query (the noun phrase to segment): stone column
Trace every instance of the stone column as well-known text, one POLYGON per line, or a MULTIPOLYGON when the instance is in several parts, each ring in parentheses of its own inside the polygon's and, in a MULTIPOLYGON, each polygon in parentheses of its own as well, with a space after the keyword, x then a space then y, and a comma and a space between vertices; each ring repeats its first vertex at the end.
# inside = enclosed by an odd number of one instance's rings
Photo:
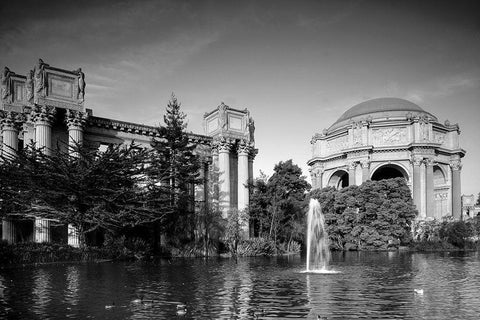
POLYGON ((52 138, 51 129, 54 118, 56 111, 55 107, 41 106, 37 106, 32 110, 31 115, 31 120, 34 124, 35 130, 35 138, 36 148, 42 149, 43 153, 47 155, 51 155, 52 138))
POLYGON ((219 168, 219 204, 223 219, 228 217, 228 213, 231 208, 230 199, 230 151, 233 145, 231 141, 227 139, 221 139, 218 144, 219 160, 218 166, 219 168))
POLYGON ((426 215, 429 217, 433 217, 435 216, 434 199, 434 194, 433 167, 435 163, 433 159, 429 158, 427 158, 426 160, 425 158, 426 174, 426 194, 425 192, 426 198, 426 215))
MULTIPOLYGON (((254 159, 256 155, 258 152, 258 150, 252 147, 251 149, 250 147, 250 152, 248 158, 248 176, 249 182, 251 185, 254 181, 253 172, 253 165, 254 159)), ((249 233, 253 238, 254 234, 254 225, 252 224, 249 225, 250 229, 249 233)))
POLYGON ((249 177, 248 158, 250 147, 247 143, 241 142, 238 146, 237 152, 238 152, 238 211, 244 210, 248 207, 249 203, 249 177))
POLYGON ((2 152, 5 157, 10 156, 14 157, 18 148, 18 138, 20 127, 21 117, 19 114, 12 112, 5 112, 1 118, 2 138, 2 152))
POLYGON ((349 165, 348 171, 349 177, 349 186, 355 185, 355 181, 356 169, 357 163, 355 162, 351 162, 349 165))
MULTIPOLYGON (((68 130, 68 134, 69 138, 68 142, 69 154, 73 157, 79 157, 79 152, 75 149, 83 143, 83 135, 84 127, 87 118, 87 114, 79 111, 67 110, 66 115, 66 122, 68 130)), ((72 224, 68 224, 68 245, 75 247, 80 247, 80 241, 78 229, 72 224)))
POLYGON ((9 244, 16 243, 16 228, 14 220, 9 218, 5 218, 3 219, 2 220, 2 240, 7 241, 9 244))
POLYGON ((461 171, 462 165, 460 159, 450 161, 450 165, 452 172, 452 214, 455 219, 461 219, 462 206, 461 201, 461 171))
MULTIPOLYGON (((2 129, 2 143, 1 147, 3 154, 7 157, 15 157, 18 149, 18 133, 19 135, 21 117, 19 114, 11 112, 7 112, 2 114, 1 120, 0 124, 2 129)), ((7 217, 2 220, 2 239, 6 241, 11 244, 16 242, 16 230, 15 221, 12 219, 7 217)))
POLYGON ((418 217, 420 219, 424 219, 425 215, 421 208, 421 191, 422 193, 421 186, 421 167, 423 160, 424 159, 420 156, 413 156, 411 160, 413 167, 413 201, 419 214, 418 217))
POLYGON ((210 165, 210 169, 209 172, 210 176, 209 178, 210 182, 209 187, 211 188, 212 198, 211 197, 212 205, 212 210, 219 210, 219 172, 218 168, 219 160, 218 145, 216 141, 213 141, 211 145, 212 155, 212 161, 210 165))
POLYGON ((369 179, 370 169, 370 161, 368 160, 364 160, 360 162, 360 164, 362 168, 362 183, 368 180, 369 179))
POLYGON ((51 242, 50 221, 51 220, 40 218, 36 218, 34 224, 34 241, 37 243, 48 242, 46 243, 51 242))
MULTIPOLYGON (((238 208, 239 212, 245 212, 248 208, 249 204, 249 173, 248 158, 250 150, 250 147, 247 142, 241 141, 238 146, 237 150, 238 154, 238 188, 237 186, 238 194, 238 208)), ((247 215, 246 220, 246 225, 243 226, 243 232, 245 237, 248 238, 249 236, 249 218, 247 215)))
MULTIPOLYGON (((51 127, 57 110, 53 107, 43 106, 36 106, 30 114, 31 120, 34 124, 35 132, 35 147, 42 150, 43 154, 50 155, 51 153, 52 140, 51 127)), ((34 241, 38 243, 51 241, 50 222, 48 219, 36 218, 34 225, 34 241)))
POLYGON ((87 118, 88 114, 79 111, 67 110, 66 117, 66 122, 68 130, 69 140, 68 139, 69 150, 69 154, 74 157, 78 156, 78 152, 75 151, 74 147, 83 143, 83 134, 84 128, 87 118))

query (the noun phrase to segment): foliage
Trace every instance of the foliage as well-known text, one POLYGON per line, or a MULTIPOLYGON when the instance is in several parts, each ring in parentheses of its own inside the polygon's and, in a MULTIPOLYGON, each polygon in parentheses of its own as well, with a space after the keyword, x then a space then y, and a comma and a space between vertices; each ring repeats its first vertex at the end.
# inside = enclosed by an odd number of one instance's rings
POLYGON ((225 231, 225 240, 229 248, 229 252, 233 255, 237 255, 238 244, 241 239, 245 238, 244 230, 248 224, 246 213, 235 209, 231 209, 228 213, 227 225, 225 231))
POLYGON ((66 151, 59 148, 50 155, 46 155, 32 145, 17 155, 9 165, 18 168, 7 180, 18 188, 18 183, 13 179, 15 175, 24 181, 22 187, 29 189, 20 189, 19 199, 29 206, 29 210, 24 210, 26 214, 33 216, 56 220, 65 224, 72 224, 79 229, 81 243, 83 246, 85 234, 95 229, 100 228, 113 232, 125 227, 150 223, 161 219, 154 202, 148 191, 143 173, 144 167, 148 165, 149 151, 132 143, 127 146, 111 145, 103 152, 78 145, 66 151))
POLYGON ((470 225, 463 221, 454 221, 449 223, 447 222, 442 223, 439 233, 441 239, 445 239, 449 243, 459 248, 464 248, 468 240, 473 234, 473 230, 470 225))
POLYGON ((250 238, 252 239, 241 240, 238 245, 237 252, 237 256, 270 256, 276 254, 276 246, 274 242, 265 238, 250 238))
POLYGON ((411 226, 416 214, 409 188, 402 178, 377 181, 368 181, 360 186, 352 186, 339 190, 329 187, 312 191, 310 196, 319 200, 326 222, 332 248, 342 250, 348 249, 369 250, 384 250, 397 247, 402 243, 408 243, 411 239, 411 226))
POLYGON ((476 205, 479 206, 480 206, 480 191, 477 197, 476 205))
POLYGON ((306 181, 301 170, 297 165, 293 164, 292 160, 288 160, 284 162, 280 162, 275 166, 273 174, 268 180, 265 175, 255 181, 251 198, 249 212, 258 236, 264 237, 277 243, 288 243, 294 240, 303 242, 304 226, 304 213, 306 209, 306 191, 310 190, 310 185, 306 181))
POLYGON ((152 139, 151 144, 154 152, 151 164, 146 173, 151 182, 150 186, 153 194, 163 195, 167 194, 168 205, 170 209, 167 211, 162 227, 169 237, 182 241, 181 236, 188 240, 194 238, 195 221, 194 210, 194 199, 193 186, 201 181, 199 177, 200 162, 199 157, 194 151, 195 145, 189 142, 189 137, 185 131, 187 124, 185 120, 186 116, 180 109, 180 105, 173 93, 171 99, 168 103, 164 117, 165 126, 157 127, 158 137, 152 139))

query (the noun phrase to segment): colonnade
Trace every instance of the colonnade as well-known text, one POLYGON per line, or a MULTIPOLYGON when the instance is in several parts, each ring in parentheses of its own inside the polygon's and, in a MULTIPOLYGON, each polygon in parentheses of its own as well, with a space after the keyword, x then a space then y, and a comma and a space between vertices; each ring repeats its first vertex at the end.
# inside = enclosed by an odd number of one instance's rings
MULTIPOLYGON (((220 138, 213 141, 212 146, 213 164, 214 168, 218 173, 218 197, 219 207, 223 218, 227 218, 230 210, 235 209, 242 211, 248 208, 249 202, 249 184, 252 180, 253 174, 253 163, 256 151, 247 141, 225 138, 220 138), (236 202, 234 201, 232 192, 236 191, 236 202), (236 163, 232 160, 236 157, 236 162, 237 168, 231 167, 236 163)), ((244 231, 248 233, 248 226, 245 226, 244 231)))
MULTIPOLYGON (((31 111, 27 119, 23 114, 12 112, 5 112, 1 119, 1 129, 3 141, 2 150, 3 154, 11 154, 13 157, 18 150, 19 140, 19 134, 23 124, 27 122, 33 124, 33 134, 35 146, 45 154, 50 155, 52 151, 52 125, 56 117, 57 111, 55 107, 43 106, 35 106, 31 111)), ((71 147, 77 144, 81 144, 83 140, 83 131, 86 120, 86 114, 83 112, 67 110, 65 119, 68 130, 70 152, 76 152, 71 147)), ((33 239, 38 243, 51 241, 51 220, 37 217, 34 222, 33 239)), ((9 218, 4 218, 2 225, 2 238, 10 243, 16 242, 15 222, 9 218)), ((68 244, 77 247, 79 246, 78 232, 73 225, 68 225, 68 244)))

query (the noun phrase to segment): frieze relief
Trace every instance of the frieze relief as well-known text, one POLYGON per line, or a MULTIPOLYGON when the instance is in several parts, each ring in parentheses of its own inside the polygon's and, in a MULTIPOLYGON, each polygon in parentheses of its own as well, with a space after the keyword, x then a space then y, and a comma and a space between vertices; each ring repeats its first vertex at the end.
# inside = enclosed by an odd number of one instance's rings
POLYGON ((440 132, 433 131, 433 139, 435 143, 443 144, 445 140, 445 134, 440 132))
POLYGON ((407 132, 406 128, 383 128, 379 129, 372 129, 372 139, 374 145, 394 145, 403 144, 407 143, 407 132))
POLYGON ((338 152, 342 150, 343 149, 347 148, 348 144, 348 136, 343 136, 338 138, 330 140, 327 140, 327 150, 330 152, 338 152))

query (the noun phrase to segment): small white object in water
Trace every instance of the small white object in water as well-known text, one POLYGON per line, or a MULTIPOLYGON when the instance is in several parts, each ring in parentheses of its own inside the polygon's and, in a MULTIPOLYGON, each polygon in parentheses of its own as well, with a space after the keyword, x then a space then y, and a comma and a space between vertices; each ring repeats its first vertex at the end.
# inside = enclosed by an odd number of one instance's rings
POLYGON ((422 289, 414 289, 414 292, 419 295, 423 295, 424 294, 424 290, 422 289))
POLYGON ((114 303, 111 305, 106 305, 105 308, 106 309, 108 310, 114 308, 115 307, 114 303))

